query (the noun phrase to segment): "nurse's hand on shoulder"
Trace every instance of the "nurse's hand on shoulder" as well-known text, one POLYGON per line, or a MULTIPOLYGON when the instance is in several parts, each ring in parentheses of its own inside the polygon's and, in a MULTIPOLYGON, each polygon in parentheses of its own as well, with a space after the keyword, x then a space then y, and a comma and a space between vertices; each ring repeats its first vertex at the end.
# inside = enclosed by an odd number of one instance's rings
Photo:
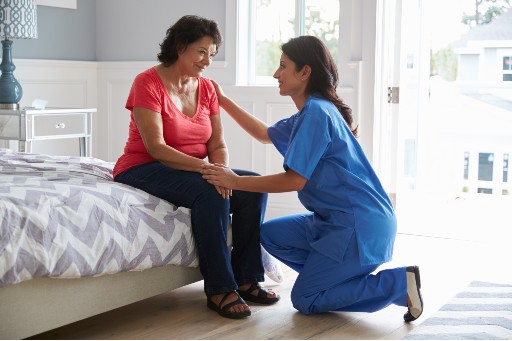
POLYGON ((214 86, 219 102, 219 103, 221 106, 224 102, 225 95, 220 85, 214 81, 212 80, 210 80, 214 86))
POLYGON ((235 173, 229 168, 223 165, 219 164, 203 164, 201 171, 202 177, 209 183, 213 185, 232 189, 236 188, 237 180, 239 176, 235 173))

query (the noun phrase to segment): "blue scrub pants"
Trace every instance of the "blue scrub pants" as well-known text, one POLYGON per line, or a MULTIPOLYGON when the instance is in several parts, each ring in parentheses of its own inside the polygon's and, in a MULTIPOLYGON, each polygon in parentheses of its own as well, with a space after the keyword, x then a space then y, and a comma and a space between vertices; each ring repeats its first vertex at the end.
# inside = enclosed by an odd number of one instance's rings
MULTIPOLYGON (((234 190, 231 199, 223 199, 212 185, 202 178, 201 173, 177 170, 169 167, 159 162, 152 162, 133 167, 116 176, 115 181, 135 187, 178 206, 191 208, 191 223, 198 253, 200 271, 204 279, 204 290, 206 294, 216 294, 234 291, 238 288, 238 284, 256 283, 264 281, 264 269, 262 263, 260 240, 260 226, 264 218, 267 200, 267 194, 238 191, 234 190), (230 220, 230 213, 232 230, 232 249, 228 251, 227 238, 228 228, 230 220)), ((257 173, 239 170, 232 170, 239 175, 257 175, 257 173)))
POLYGON ((312 314, 333 311, 372 312, 380 310, 391 304, 407 307, 406 267, 385 270, 372 274, 380 264, 365 266, 360 264, 356 237, 352 236, 344 258, 341 263, 334 260, 313 249, 308 242, 306 235, 306 226, 312 223, 313 213, 287 216, 270 220, 264 223, 261 228, 261 243, 268 252, 299 273, 291 293, 291 298, 294 308, 305 314, 312 314))

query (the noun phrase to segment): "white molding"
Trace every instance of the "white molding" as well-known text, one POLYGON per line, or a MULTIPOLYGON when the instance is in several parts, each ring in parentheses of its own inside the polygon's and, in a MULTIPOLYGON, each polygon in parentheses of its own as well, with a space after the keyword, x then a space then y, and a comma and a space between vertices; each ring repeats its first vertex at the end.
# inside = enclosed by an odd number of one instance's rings
MULTIPOLYGON (((106 70, 124 70, 128 69, 131 70, 135 70, 139 69, 141 70, 145 70, 159 64, 158 61, 102 61, 100 62, 94 62, 99 70, 105 69, 106 70)), ((206 69, 223 69, 227 68, 228 62, 226 61, 212 61, 211 65, 206 69)))
POLYGON ((37 67, 60 68, 77 68, 83 69, 87 68, 92 69, 97 69, 99 63, 92 61, 80 61, 64 60, 30 59, 14 59, 13 62, 16 66, 16 70, 20 69, 24 67, 37 67))
POLYGON ((77 9, 77 0, 37 0, 37 5, 47 6, 64 8, 73 9, 77 9))

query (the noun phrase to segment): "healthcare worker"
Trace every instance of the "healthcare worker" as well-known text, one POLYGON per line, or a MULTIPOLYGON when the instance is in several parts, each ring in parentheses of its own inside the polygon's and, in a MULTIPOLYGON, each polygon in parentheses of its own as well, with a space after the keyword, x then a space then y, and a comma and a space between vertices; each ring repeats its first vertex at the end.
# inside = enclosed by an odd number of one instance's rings
POLYGON ((297 113, 276 123, 270 127, 244 110, 225 95, 219 85, 214 83, 221 107, 247 132, 262 143, 272 143, 284 157, 284 172, 265 176, 239 176, 223 165, 205 165, 202 170, 203 178, 213 185, 239 190, 270 193, 296 191, 301 202, 309 212, 269 220, 261 226, 261 243, 269 253, 296 271, 298 275, 291 293, 291 299, 295 308, 305 314, 339 311, 374 312, 393 304, 409 308, 403 317, 408 322, 416 320, 423 311, 419 270, 417 266, 402 267, 374 272, 381 264, 391 261, 397 226, 395 213, 388 197, 356 138, 358 130, 352 128, 353 122, 351 110, 337 95, 338 73, 333 59, 325 45, 317 37, 302 36, 292 39, 283 45, 280 64, 274 75, 278 82, 281 96, 290 96, 298 109, 297 113))

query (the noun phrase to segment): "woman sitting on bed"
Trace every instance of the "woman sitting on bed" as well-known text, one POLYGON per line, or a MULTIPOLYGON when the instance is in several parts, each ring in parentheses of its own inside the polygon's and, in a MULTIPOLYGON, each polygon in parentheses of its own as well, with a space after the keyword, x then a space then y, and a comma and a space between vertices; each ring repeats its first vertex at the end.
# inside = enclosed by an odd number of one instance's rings
MULTIPOLYGON (((179 206, 191 209, 192 230, 197 246, 200 270, 204 279, 204 288, 207 298, 207 306, 227 318, 241 318, 250 316, 251 312, 245 301, 271 305, 281 298, 270 290, 259 285, 264 279, 259 233, 259 229, 264 217, 267 198, 267 194, 242 191, 233 191, 229 188, 211 185, 203 179, 200 172, 203 164, 214 163, 228 165, 228 152, 223 136, 220 114, 216 92, 210 80, 201 76, 203 71, 209 66, 221 43, 222 39, 216 22, 195 16, 184 16, 168 29, 158 57, 160 63, 136 76, 129 94, 126 107, 131 113, 128 139, 122 156, 118 159, 114 169, 115 181, 130 185, 179 206), (233 242, 231 253, 226 242, 231 213, 233 242)), ((233 170, 240 175, 253 175, 256 173, 240 170, 233 170)))

